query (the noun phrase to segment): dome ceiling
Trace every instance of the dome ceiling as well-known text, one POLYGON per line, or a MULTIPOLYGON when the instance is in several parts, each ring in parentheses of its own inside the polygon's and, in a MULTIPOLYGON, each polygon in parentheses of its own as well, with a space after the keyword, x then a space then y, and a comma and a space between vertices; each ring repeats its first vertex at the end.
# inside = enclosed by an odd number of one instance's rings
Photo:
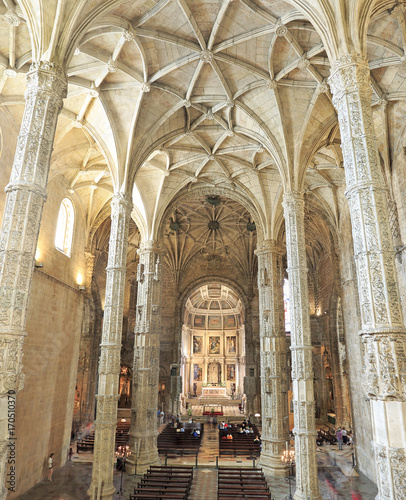
POLYGON ((241 302, 235 293, 227 286, 219 284, 209 284, 201 287, 199 289, 192 293, 188 300, 187 305, 188 309, 191 311, 197 310, 209 313, 223 311, 221 312, 239 311, 241 308, 241 302))
POLYGON ((235 329, 241 327, 243 323, 243 313, 241 301, 234 291, 222 284, 216 283, 210 283, 200 287, 191 293, 186 302, 184 320, 187 327, 195 329, 214 330, 235 329))

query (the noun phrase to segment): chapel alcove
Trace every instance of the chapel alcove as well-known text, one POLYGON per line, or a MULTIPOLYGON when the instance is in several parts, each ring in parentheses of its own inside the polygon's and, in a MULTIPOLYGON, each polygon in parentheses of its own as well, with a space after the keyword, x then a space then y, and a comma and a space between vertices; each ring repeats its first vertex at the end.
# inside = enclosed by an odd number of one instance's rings
POLYGON ((245 373, 245 336, 243 306, 239 297, 232 289, 225 285, 218 283, 209 283, 195 289, 188 298, 185 305, 182 330, 182 362, 183 384, 183 398, 198 398, 203 397, 212 398, 224 397, 230 399, 240 399, 243 392, 243 384, 245 373))

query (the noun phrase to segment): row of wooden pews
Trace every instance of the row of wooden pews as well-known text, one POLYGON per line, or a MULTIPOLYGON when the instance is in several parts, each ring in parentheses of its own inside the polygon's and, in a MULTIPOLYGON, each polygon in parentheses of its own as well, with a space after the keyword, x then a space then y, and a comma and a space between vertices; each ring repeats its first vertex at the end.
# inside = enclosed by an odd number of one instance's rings
MULTIPOLYGON (((130 421, 118 421, 117 423, 115 439, 115 443, 116 451, 119 447, 127 446, 129 438, 130 421)), ((84 452, 93 452, 95 436, 94 431, 83 439, 77 442, 77 453, 84 452)))
POLYGON ((184 432, 181 432, 179 428, 175 429, 169 424, 165 427, 159 435, 157 440, 158 452, 166 456, 189 455, 197 455, 199 451, 204 430, 204 424, 198 423, 183 423, 184 432), (199 429, 200 435, 196 437, 192 435, 194 429, 199 429))
POLYGON ((234 427, 229 427, 228 429, 219 431, 219 455, 247 456, 251 457, 260 456, 260 442, 254 442, 255 437, 260 435, 255 425, 252 425, 253 433, 245 434, 244 432, 242 435, 239 431, 241 426, 234 427), (233 439, 225 439, 223 438, 229 434, 233 435, 233 439))
POLYGON ((147 473, 143 477, 134 490, 134 494, 130 496, 130 500, 147 500, 151 499, 160 500, 187 500, 188 498, 193 478, 193 467, 182 466, 178 467, 151 466, 147 473))
POLYGON ((271 495, 264 475, 261 469, 250 469, 226 467, 220 467, 218 470, 218 500, 229 500, 243 498, 247 500, 271 500, 271 495))

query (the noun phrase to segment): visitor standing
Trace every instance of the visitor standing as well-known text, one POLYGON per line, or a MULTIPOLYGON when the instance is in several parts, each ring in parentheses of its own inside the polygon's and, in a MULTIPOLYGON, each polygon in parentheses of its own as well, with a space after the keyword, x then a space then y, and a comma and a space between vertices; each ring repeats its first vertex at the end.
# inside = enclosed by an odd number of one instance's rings
POLYGON ((338 443, 339 450, 342 450, 343 441, 343 437, 342 432, 340 427, 337 431, 336 435, 338 443))
POLYGON ((51 453, 48 460, 48 480, 51 481, 52 481, 53 468, 54 462, 53 458, 54 454, 55 453, 51 453))
POLYGON ((344 445, 347 445, 348 439, 347 432, 345 428, 343 428, 342 431, 342 440, 344 445))

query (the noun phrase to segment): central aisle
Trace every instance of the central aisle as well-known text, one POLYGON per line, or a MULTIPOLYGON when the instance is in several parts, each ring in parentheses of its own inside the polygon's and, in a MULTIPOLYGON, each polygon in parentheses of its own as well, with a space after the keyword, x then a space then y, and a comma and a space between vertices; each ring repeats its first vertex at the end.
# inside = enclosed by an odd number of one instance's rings
POLYGON ((194 477, 191 490, 190 491, 189 500, 217 500, 217 469, 197 469, 194 473, 194 477))

